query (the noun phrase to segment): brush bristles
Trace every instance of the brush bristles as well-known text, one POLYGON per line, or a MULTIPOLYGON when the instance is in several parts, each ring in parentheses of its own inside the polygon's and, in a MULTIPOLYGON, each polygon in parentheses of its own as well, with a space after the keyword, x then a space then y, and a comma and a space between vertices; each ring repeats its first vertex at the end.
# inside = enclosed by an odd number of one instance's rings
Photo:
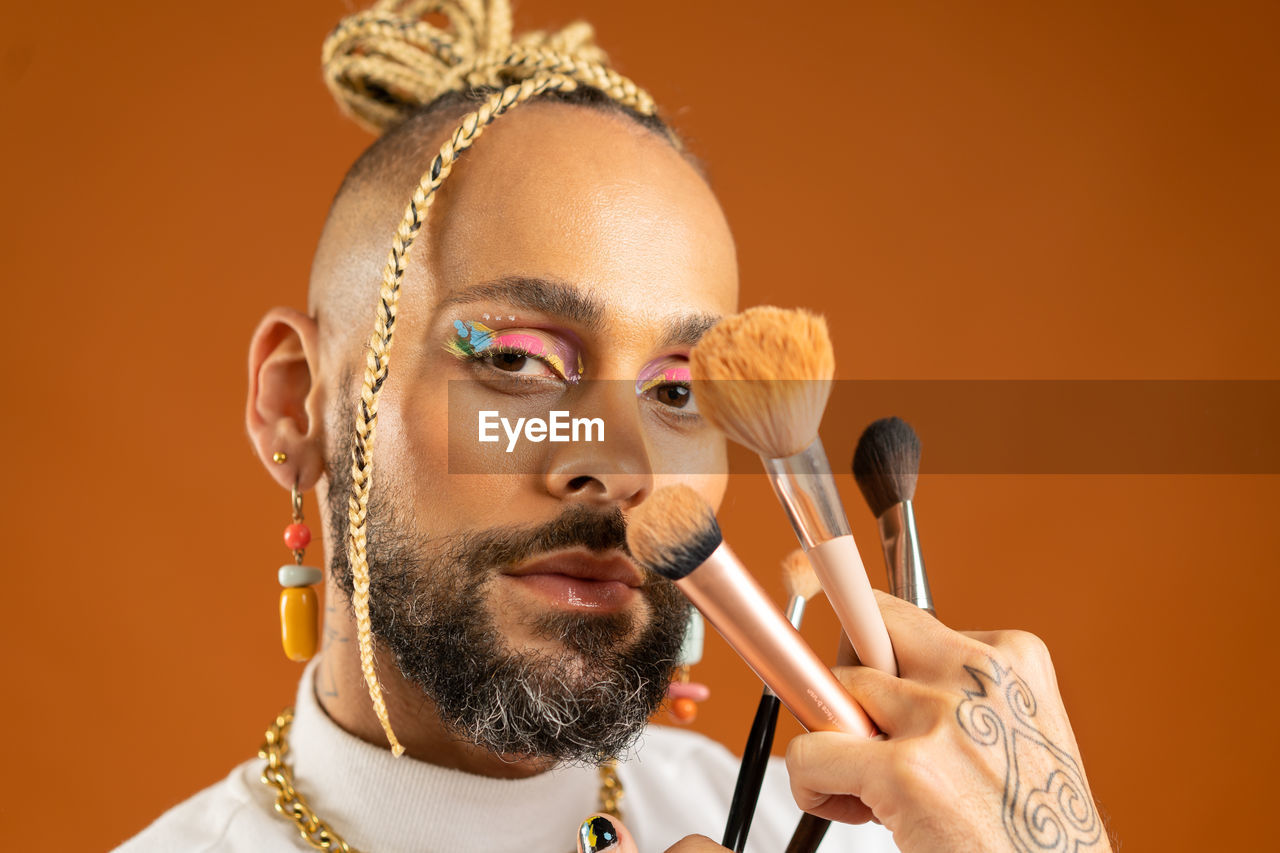
POLYGON ((862 433, 855 451, 852 466, 856 481, 874 515, 878 517, 893 505, 913 498, 916 487, 921 455, 921 445, 915 432, 909 424, 895 416, 875 421, 862 433))
POLYGON ((722 542, 722 535, 710 505, 695 491, 684 484, 660 488, 635 508, 628 519, 627 542, 633 558, 644 567, 672 580, 679 580, 700 566, 722 542))
POLYGON ((817 437, 819 425, 829 397, 834 373, 834 355, 825 319, 809 312, 759 306, 720 321, 693 347, 689 361, 700 412, 731 439, 768 458, 786 457, 802 451, 817 437))
POLYGON ((822 594, 823 590, 817 577, 810 560, 803 549, 795 549, 783 560, 782 569, 784 586, 788 599, 801 598, 808 601, 822 594))

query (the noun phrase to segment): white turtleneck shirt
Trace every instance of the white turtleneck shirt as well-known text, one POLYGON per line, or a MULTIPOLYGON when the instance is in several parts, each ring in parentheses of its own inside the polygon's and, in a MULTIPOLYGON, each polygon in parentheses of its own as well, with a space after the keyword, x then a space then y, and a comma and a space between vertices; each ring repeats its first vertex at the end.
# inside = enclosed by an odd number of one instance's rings
MULTIPOLYGON (((313 690, 313 666, 307 667, 301 680, 288 742, 295 784, 315 813, 355 849, 368 853, 564 853, 574 850, 578 824, 599 808, 600 776, 594 767, 565 767, 525 779, 497 779, 444 768, 407 757, 396 758, 386 749, 361 741, 335 724, 320 707, 313 690)), ((623 818, 642 853, 659 853, 684 836, 697 833, 720 840, 740 762, 719 744, 698 734, 662 726, 649 726, 631 754, 619 763, 618 774, 624 788, 623 818)), ((266 762, 256 757, 238 766, 228 777, 173 808, 120 848, 119 853, 279 853, 310 850, 292 823, 273 810, 275 791, 259 780, 266 762)), ((782 853, 801 814, 791 798, 785 769, 777 758, 770 764, 749 837, 747 853, 782 853)), ((853 826, 833 824, 820 848, 820 853, 885 853, 896 850, 890 834, 879 825, 853 826)))

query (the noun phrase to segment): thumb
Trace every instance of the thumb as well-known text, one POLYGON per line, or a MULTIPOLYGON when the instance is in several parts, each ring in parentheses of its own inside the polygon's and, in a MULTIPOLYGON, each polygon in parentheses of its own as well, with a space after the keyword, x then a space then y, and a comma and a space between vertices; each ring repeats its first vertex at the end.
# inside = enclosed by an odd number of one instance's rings
POLYGON ((587 818, 579 827, 577 841, 577 853, 594 853, 607 850, 611 853, 638 853, 634 840, 618 818, 603 814, 594 814, 587 818))
MULTIPOLYGON (((636 844, 630 833, 618 818, 603 814, 594 814, 586 819, 579 828, 578 837, 578 853, 594 853, 598 851, 608 851, 608 853, 639 853, 636 844)), ((727 853, 726 849, 704 836, 689 836, 667 849, 667 853, 727 853)))

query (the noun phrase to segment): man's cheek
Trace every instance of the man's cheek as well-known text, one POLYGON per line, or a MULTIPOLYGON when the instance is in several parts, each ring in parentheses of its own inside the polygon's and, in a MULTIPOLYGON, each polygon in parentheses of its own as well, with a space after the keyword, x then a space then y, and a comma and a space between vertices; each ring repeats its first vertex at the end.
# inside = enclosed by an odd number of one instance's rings
POLYGON ((476 381, 454 380, 447 383, 447 416, 440 450, 448 475, 469 477, 477 475, 528 475, 541 471, 551 443, 550 405, 555 403, 544 395, 521 396, 497 393, 476 381))

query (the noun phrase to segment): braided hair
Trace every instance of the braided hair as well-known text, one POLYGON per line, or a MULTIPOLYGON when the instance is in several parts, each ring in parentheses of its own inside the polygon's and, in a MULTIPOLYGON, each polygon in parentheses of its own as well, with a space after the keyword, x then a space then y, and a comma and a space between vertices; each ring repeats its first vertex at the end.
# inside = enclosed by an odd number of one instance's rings
POLYGON ((322 58, 325 81, 343 111, 364 127, 382 135, 410 119, 466 104, 474 105, 439 150, 420 179, 396 231, 382 275, 375 326, 369 341, 360 393, 356 408, 347 549, 352 575, 352 606, 356 620, 361 669, 377 716, 396 757, 405 752, 394 733, 375 666, 370 611, 370 574, 367 550, 367 519, 380 392, 387 379, 401 283, 409 256, 436 193, 460 157, 496 118, 534 98, 554 98, 604 109, 620 110, 683 150, 679 140, 656 115, 652 98, 628 79, 605 66, 606 54, 593 44, 591 26, 580 21, 555 32, 532 32, 513 38, 509 0, 379 0, 372 7, 344 18, 323 43, 322 58), (427 16, 448 21, 444 28, 431 23, 427 16))

